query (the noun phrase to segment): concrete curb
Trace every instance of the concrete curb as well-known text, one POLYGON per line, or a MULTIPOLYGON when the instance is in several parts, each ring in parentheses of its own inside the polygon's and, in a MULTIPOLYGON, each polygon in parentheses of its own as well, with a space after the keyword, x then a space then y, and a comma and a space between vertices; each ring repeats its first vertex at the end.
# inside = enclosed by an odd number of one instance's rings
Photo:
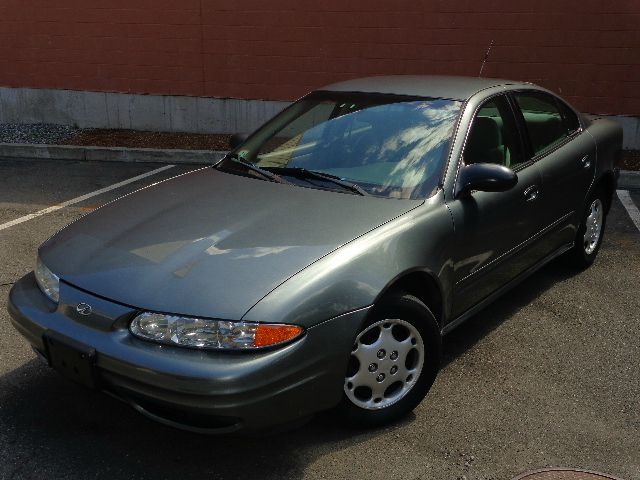
POLYGON ((0 159, 41 160, 65 160, 88 161, 123 162, 186 164, 209 164, 220 159, 226 152, 221 151, 201 150, 160 149, 86 146, 28 144, 20 144, 0 143, 0 159))
MULTIPOLYGON (((222 158, 227 153, 223 151, 201 150, 161 149, 110 147, 60 145, 22 144, 0 143, 0 159, 41 160, 66 160, 89 161, 183 164, 209 164, 222 158)), ((621 170, 618 185, 618 189, 640 189, 640 172, 621 170)))
POLYGON ((624 189, 622 190, 631 189, 640 189, 640 172, 636 171, 620 170, 620 176, 618 180, 618 189, 624 189))

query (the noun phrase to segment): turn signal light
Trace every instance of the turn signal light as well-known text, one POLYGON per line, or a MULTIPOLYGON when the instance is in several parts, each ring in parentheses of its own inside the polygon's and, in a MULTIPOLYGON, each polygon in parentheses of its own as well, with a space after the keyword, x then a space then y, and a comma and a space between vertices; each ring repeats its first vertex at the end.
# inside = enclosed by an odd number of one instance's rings
POLYGON ((303 330, 301 327, 293 325, 267 324, 258 324, 255 332, 254 343, 254 347, 265 347, 289 341, 300 335, 303 330))

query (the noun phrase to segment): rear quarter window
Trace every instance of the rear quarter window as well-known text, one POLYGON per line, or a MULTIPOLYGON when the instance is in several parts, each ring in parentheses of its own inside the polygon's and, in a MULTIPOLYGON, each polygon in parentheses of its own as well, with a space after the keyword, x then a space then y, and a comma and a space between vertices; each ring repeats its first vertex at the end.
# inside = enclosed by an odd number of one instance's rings
POLYGON ((555 100, 561 111, 566 130, 570 136, 580 129, 580 123, 577 114, 565 103, 561 99, 556 98, 555 100))

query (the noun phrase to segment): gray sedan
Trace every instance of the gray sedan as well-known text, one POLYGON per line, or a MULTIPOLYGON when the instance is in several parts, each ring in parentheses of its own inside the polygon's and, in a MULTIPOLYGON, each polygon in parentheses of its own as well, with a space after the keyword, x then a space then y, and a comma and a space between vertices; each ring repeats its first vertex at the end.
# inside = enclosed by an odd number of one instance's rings
POLYGON ((617 176, 616 164, 622 146, 622 131, 613 121, 583 116, 554 94, 528 83, 492 79, 400 76, 362 79, 335 84, 305 96, 242 141, 219 163, 134 192, 82 218, 51 237, 40 247, 36 268, 12 287, 8 307, 14 325, 48 364, 66 376, 115 396, 156 421, 195 431, 216 433, 259 429, 303 419, 319 411, 334 408, 348 421, 363 426, 381 425, 407 414, 421 402, 438 375, 442 336, 546 263, 560 256, 580 269, 590 265, 598 253, 617 176))

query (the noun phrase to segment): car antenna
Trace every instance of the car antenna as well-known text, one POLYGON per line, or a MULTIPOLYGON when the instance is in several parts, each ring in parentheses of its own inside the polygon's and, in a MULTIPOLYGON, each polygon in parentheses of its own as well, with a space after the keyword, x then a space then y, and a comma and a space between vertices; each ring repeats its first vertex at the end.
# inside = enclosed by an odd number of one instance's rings
POLYGON ((487 61, 489 57, 490 52, 494 42, 495 41, 491 40, 490 44, 486 52, 481 65, 480 71, 478 76, 481 77, 485 64, 487 61))

